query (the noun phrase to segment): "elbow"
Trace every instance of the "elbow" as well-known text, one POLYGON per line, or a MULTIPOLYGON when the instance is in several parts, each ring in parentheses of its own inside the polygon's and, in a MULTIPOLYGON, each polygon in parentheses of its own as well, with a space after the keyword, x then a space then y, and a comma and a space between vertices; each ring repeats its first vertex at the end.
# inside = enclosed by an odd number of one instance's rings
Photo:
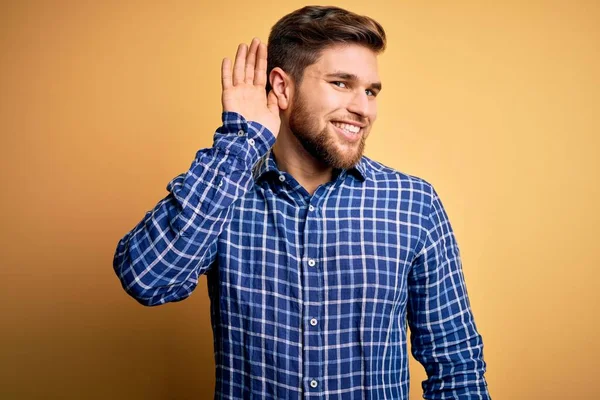
POLYGON ((123 288, 127 294, 140 304, 147 307, 151 307, 160 305, 165 303, 163 296, 152 295, 150 291, 144 288, 138 284, 128 286, 122 282, 123 288))
POLYGON ((151 307, 173 302, 181 301, 189 297, 197 285, 197 281, 188 280, 180 283, 163 286, 157 285, 147 285, 140 279, 130 272, 120 273, 117 270, 117 275, 125 292, 140 304, 147 307, 151 307))
POLYGON ((160 305, 171 302, 177 302, 188 298, 197 285, 197 276, 193 275, 178 281, 172 277, 163 276, 159 271, 149 271, 147 264, 133 262, 126 248, 122 246, 115 254, 113 261, 113 268, 125 292, 139 303, 148 307, 160 305))
POLYGON ((163 304, 182 301, 183 300, 190 296, 196 285, 195 283, 186 282, 182 284, 165 287, 148 288, 138 283, 134 284, 128 285, 123 281, 121 281, 123 287, 126 293, 140 304, 147 307, 159 306, 163 304))
POLYGON ((139 303, 145 306, 153 306, 163 304, 159 296, 156 296, 156 289, 144 284, 138 273, 136 273, 135 266, 129 262, 126 252, 122 252, 116 251, 113 261, 113 268, 116 275, 120 282, 121 286, 125 292, 139 303))

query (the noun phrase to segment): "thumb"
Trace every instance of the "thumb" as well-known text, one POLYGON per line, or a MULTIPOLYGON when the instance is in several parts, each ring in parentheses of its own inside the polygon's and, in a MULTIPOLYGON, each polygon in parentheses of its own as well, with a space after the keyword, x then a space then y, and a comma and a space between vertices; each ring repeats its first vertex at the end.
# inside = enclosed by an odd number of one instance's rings
POLYGON ((267 100, 267 107, 271 113, 275 113, 274 114, 279 112, 278 101, 277 97, 272 90, 268 93, 267 100))

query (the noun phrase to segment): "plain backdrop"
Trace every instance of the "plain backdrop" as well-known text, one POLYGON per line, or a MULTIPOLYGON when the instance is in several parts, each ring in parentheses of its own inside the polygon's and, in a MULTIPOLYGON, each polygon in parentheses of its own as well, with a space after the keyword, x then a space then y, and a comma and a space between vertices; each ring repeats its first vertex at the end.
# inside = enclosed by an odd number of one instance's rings
MULTIPOLYGON (((210 399, 214 388, 213 346, 205 277, 187 301, 145 309, 125 294, 111 269, 116 244, 166 193, 167 182, 189 168, 197 150, 212 145, 212 135, 220 124, 220 64, 223 57, 233 57, 238 44, 257 36, 266 42, 271 26, 282 16, 309 3, 297 1, 112 1, 3 1, 0 6, 1 257, 0 280, 0 399, 210 399)), ((335 4, 378 19, 388 32, 388 49, 379 59, 384 89, 378 99, 379 118, 367 143, 366 155, 396 169, 429 180, 439 191, 458 239, 472 308, 483 340, 489 388, 494 399, 600 399, 599 334, 599 217, 600 3, 596 1, 372 1, 345 0, 335 4)), ((424 368, 411 360, 411 399, 421 398, 424 368)))

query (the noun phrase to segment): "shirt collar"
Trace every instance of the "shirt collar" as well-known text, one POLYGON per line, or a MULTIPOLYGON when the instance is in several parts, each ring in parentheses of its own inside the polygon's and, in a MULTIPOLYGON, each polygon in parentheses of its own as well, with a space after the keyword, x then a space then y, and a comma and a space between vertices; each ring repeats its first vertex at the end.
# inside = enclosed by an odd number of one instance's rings
MULTIPOLYGON (((280 170, 278 168, 272 153, 272 147, 255 165, 253 169, 253 176, 255 181, 260 180, 269 175, 279 175, 280 170)), ((363 156, 358 163, 353 167, 347 170, 335 170, 335 176, 339 176, 345 172, 353 176, 363 183, 367 177, 367 168, 368 166, 363 156)))

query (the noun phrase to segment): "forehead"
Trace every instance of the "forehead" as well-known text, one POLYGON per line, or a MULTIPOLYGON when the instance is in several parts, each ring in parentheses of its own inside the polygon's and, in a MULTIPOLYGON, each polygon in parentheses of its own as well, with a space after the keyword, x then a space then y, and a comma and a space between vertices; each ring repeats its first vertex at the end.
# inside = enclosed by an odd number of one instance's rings
POLYGON ((316 62, 305 69, 305 76, 320 77, 331 73, 342 72, 356 75, 358 78, 366 83, 379 82, 377 54, 367 47, 355 44, 329 46, 322 50, 320 58, 316 62))

